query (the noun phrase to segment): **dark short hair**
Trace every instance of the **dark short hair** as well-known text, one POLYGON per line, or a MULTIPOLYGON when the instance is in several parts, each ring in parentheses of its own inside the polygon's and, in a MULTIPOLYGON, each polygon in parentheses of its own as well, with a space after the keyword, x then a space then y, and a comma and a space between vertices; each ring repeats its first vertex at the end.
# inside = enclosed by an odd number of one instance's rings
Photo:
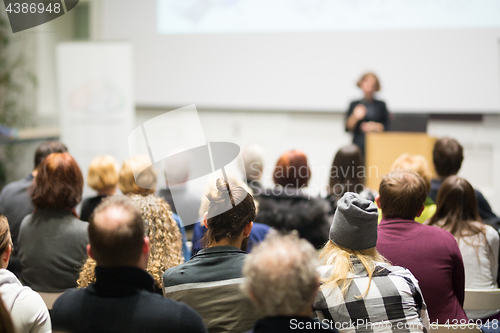
POLYGON ((35 154, 34 163, 34 168, 36 169, 45 158, 49 155, 53 153, 63 153, 68 152, 67 146, 62 143, 63 142, 56 141, 46 141, 42 143, 41 143, 36 150, 35 154))
POLYGON ((384 218, 400 218, 410 220, 414 220, 419 211, 423 206, 427 196, 427 193, 425 181, 416 172, 408 170, 396 170, 383 177, 379 187, 380 203, 382 213, 384 218))
POLYGON ((252 196, 243 188, 239 186, 230 186, 224 179, 220 178, 216 181, 217 190, 206 195, 209 201, 207 223, 208 229, 203 239, 203 244, 208 245, 213 242, 218 242, 225 238, 233 240, 240 236, 247 224, 253 221, 256 216, 256 210, 255 203, 252 196))
POLYGON ((278 160, 274 170, 273 179, 274 183, 283 187, 288 186, 299 188, 307 186, 311 176, 311 171, 309 167, 306 155, 301 150, 292 150, 283 154, 278 160))
POLYGON ((435 168, 437 174, 442 177, 447 177, 451 175, 456 175, 461 167, 463 159, 463 147, 454 139, 447 137, 436 140, 433 150, 433 161, 435 168))
POLYGON ((138 207, 128 198, 124 196, 110 196, 103 200, 90 217, 88 230, 89 238, 92 254, 98 265, 107 266, 134 266, 140 259, 144 242, 145 228, 141 213, 138 207), (104 218, 100 216, 106 211, 113 208, 125 211, 126 217, 116 228, 112 229, 103 228, 96 223, 96 219, 104 218))
POLYGON ((53 153, 43 160, 37 169, 38 171, 31 188, 31 196, 33 204, 35 208, 46 209, 58 209, 73 208, 81 201, 83 188, 83 175, 77 163, 69 153, 53 153))

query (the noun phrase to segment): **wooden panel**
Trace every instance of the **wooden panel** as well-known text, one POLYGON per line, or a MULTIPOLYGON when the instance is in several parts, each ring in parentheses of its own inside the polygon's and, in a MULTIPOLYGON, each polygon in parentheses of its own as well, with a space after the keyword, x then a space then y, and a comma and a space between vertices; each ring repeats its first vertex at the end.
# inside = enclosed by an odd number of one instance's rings
POLYGON ((432 151, 436 138, 431 137, 424 133, 384 132, 386 133, 367 133, 366 138, 366 156, 365 160, 367 181, 366 185, 370 188, 378 191, 378 188, 382 177, 390 172, 393 162, 403 153, 415 154, 425 156, 435 177, 435 173, 432 161, 432 151))

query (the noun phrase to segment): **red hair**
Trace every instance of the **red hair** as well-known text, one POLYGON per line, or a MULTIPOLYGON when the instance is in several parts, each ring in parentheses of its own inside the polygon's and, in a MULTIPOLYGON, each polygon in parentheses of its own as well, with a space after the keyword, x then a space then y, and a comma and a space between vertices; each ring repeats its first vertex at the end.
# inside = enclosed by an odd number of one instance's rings
POLYGON ((289 186, 299 188, 307 186, 311 175, 311 171, 308 165, 306 154, 299 150, 292 150, 283 154, 278 160, 274 170, 273 180, 275 184, 283 186, 289 186))
POLYGON ((37 174, 34 181, 31 198, 34 206, 41 209, 58 209, 73 208, 81 201, 83 188, 83 175, 77 163, 69 153, 52 153, 40 163, 37 174))

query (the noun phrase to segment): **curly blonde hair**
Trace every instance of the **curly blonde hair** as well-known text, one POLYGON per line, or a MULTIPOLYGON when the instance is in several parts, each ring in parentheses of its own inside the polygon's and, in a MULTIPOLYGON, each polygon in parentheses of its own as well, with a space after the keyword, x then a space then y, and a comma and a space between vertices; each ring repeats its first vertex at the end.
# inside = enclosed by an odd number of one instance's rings
MULTIPOLYGON (((155 281, 155 286, 161 289, 162 285, 162 274, 169 268, 177 266, 182 263, 184 259, 182 253, 182 237, 178 226, 176 222, 172 217, 172 212, 170 206, 166 203, 164 199, 152 195, 144 196, 134 194, 129 196, 134 203, 140 208, 145 225, 147 234, 150 239, 150 252, 147 269, 147 272, 152 275, 155 281)), ((84 288, 95 281, 95 269, 96 263, 92 258, 88 257, 82 268, 77 282, 79 288, 84 288)))

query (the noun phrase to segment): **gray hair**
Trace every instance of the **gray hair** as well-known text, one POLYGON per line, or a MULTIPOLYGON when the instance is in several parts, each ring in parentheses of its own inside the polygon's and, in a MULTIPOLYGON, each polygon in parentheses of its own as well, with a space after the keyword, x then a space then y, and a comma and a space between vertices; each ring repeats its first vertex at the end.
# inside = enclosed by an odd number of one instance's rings
POLYGON ((166 182, 171 186, 175 185, 182 184, 188 181, 190 172, 191 162, 191 157, 188 153, 181 154, 182 151, 175 151, 171 152, 171 156, 166 159, 162 162, 163 169, 166 182))
POLYGON ((242 285, 242 289, 253 299, 256 306, 265 316, 290 316, 298 314, 313 303, 318 287, 318 281, 319 277, 317 272, 318 262, 316 252, 311 244, 305 240, 299 238, 296 232, 288 235, 281 235, 272 229, 264 241, 255 247, 245 260, 243 268, 243 274, 245 281, 242 285))
POLYGON ((262 175, 264 159, 264 151, 262 147, 256 144, 252 144, 244 147, 241 152, 242 156, 243 163, 239 162, 240 169, 244 174, 247 180, 247 181, 260 179, 262 175))

